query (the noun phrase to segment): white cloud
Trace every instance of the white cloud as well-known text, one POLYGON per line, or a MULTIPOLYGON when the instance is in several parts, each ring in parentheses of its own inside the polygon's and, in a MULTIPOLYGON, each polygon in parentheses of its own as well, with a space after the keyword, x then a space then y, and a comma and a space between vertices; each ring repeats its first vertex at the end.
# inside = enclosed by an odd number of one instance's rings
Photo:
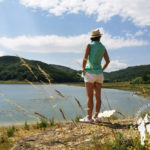
MULTIPOLYGON (((69 37, 53 35, 41 36, 20 36, 13 38, 4 37, 0 37, 0 46, 11 50, 27 52, 46 53, 68 52, 75 53, 80 53, 84 51, 86 44, 90 42, 90 34, 88 33, 89 34, 84 34, 76 36, 67 36, 69 37)), ((141 46, 150 44, 146 41, 145 41, 133 38, 126 38, 126 39, 122 37, 112 36, 111 35, 107 33, 101 28, 102 33, 104 34, 102 38, 102 42, 108 50, 118 49, 124 47, 141 46)))
POLYGON ((104 35, 102 39, 102 44, 103 42, 105 46, 106 44, 106 48, 111 49, 118 49, 124 47, 139 46, 148 45, 149 43, 147 41, 136 39, 134 35, 133 37, 132 35, 127 37, 127 38, 122 37, 118 36, 113 36, 106 32, 102 29, 101 28, 102 32, 103 34, 104 32, 104 35))
POLYGON ((115 71, 126 68, 129 66, 125 63, 121 62, 118 60, 112 60, 108 66, 109 67, 105 70, 108 72, 115 71))
MULTIPOLYGON (((127 64, 122 62, 123 61, 117 60, 114 60, 110 61, 110 62, 108 66, 105 71, 108 72, 115 71, 126 68, 129 66, 127 64)), ((75 66, 78 66, 78 70, 79 68, 82 69, 82 59, 77 59, 73 62, 77 65, 75 66)), ((104 60, 102 63, 103 66, 104 62, 104 60)))
POLYGON ((4 56, 6 54, 2 51, 0 51, 0 56, 4 56))
POLYGON ((94 14, 97 15, 97 21, 106 21, 110 20, 113 16, 118 15, 122 17, 124 21, 125 19, 132 20, 133 23, 137 25, 142 26, 150 25, 150 20, 149 16, 150 12, 150 1, 148 0, 123 0, 125 1, 117 0, 20 0, 20 4, 21 3, 27 7, 31 7, 35 9, 40 8, 47 11, 52 14, 57 15, 55 16, 61 15, 65 13, 74 13, 85 12, 85 14, 90 15, 94 14))
POLYGON ((3 2, 5 0, 0 0, 0 2, 3 2))
POLYGON ((143 30, 138 30, 138 31, 133 34, 132 32, 132 34, 128 31, 122 31, 124 32, 126 37, 129 38, 134 38, 139 37, 143 35, 149 33, 145 30, 141 31, 143 30))
POLYGON ((139 36, 144 35, 144 31, 139 30, 139 32, 138 30, 135 34, 135 36, 139 36))
POLYGON ((78 53, 82 51, 84 46, 86 45, 87 37, 89 36, 85 35, 81 35, 72 37, 66 37, 54 35, 49 35, 47 36, 19 36, 15 38, 10 38, 4 37, 0 38, 0 46, 2 46, 8 49, 12 50, 28 52, 46 53, 61 52, 69 52, 78 53))

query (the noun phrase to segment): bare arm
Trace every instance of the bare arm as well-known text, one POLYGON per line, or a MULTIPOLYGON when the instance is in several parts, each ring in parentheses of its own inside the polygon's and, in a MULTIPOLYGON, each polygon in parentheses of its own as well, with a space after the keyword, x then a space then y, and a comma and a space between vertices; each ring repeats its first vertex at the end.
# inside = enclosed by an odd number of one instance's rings
POLYGON ((106 49, 104 55, 105 63, 102 68, 103 72, 104 71, 110 62, 110 60, 108 54, 106 49))
POLYGON ((82 65, 82 71, 85 75, 85 68, 87 60, 90 50, 90 45, 88 44, 85 50, 85 52, 82 65))

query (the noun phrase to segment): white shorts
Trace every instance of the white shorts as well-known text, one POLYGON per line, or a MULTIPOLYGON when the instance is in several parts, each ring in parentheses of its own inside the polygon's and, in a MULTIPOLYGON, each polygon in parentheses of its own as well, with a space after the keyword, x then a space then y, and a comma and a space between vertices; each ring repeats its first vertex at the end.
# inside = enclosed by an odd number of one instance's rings
POLYGON ((103 83, 104 79, 104 77, 103 73, 99 74, 95 74, 87 73, 86 71, 84 78, 84 82, 86 82, 95 83, 93 82, 103 83))

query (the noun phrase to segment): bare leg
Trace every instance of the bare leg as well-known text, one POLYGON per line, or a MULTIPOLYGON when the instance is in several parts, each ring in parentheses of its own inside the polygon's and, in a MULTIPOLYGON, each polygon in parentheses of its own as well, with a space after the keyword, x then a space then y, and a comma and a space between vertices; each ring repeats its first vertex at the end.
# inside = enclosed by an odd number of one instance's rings
POLYGON ((95 103, 95 111, 94 118, 96 118, 97 117, 101 107, 101 85, 102 87, 101 83, 96 83, 98 82, 94 83, 94 89, 95 103))
POLYGON ((87 106, 88 108, 87 109, 88 119, 91 119, 92 118, 93 104, 93 83, 86 82, 85 85, 86 89, 87 101, 87 106))

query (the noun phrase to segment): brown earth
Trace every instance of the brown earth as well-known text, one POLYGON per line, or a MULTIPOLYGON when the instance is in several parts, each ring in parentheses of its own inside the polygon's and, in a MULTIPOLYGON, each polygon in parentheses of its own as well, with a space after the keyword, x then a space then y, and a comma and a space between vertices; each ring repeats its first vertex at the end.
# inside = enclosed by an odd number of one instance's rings
MULTIPOLYGON (((65 149, 73 150, 77 150, 89 148, 93 144, 95 143, 95 140, 100 142, 103 143, 108 140, 113 140, 117 132, 123 133, 126 137, 131 137, 139 136, 139 134, 137 130, 136 131, 136 126, 133 121, 133 120, 129 119, 126 119, 122 120, 116 120, 110 121, 106 120, 99 123, 75 123, 71 122, 57 123, 54 127, 48 128, 44 130, 33 132, 31 134, 21 138, 19 138, 11 150, 67 150, 65 149)), ((31 131, 27 131, 25 132, 29 132, 31 131)), ((24 135, 23 132, 22 135, 24 135)))

